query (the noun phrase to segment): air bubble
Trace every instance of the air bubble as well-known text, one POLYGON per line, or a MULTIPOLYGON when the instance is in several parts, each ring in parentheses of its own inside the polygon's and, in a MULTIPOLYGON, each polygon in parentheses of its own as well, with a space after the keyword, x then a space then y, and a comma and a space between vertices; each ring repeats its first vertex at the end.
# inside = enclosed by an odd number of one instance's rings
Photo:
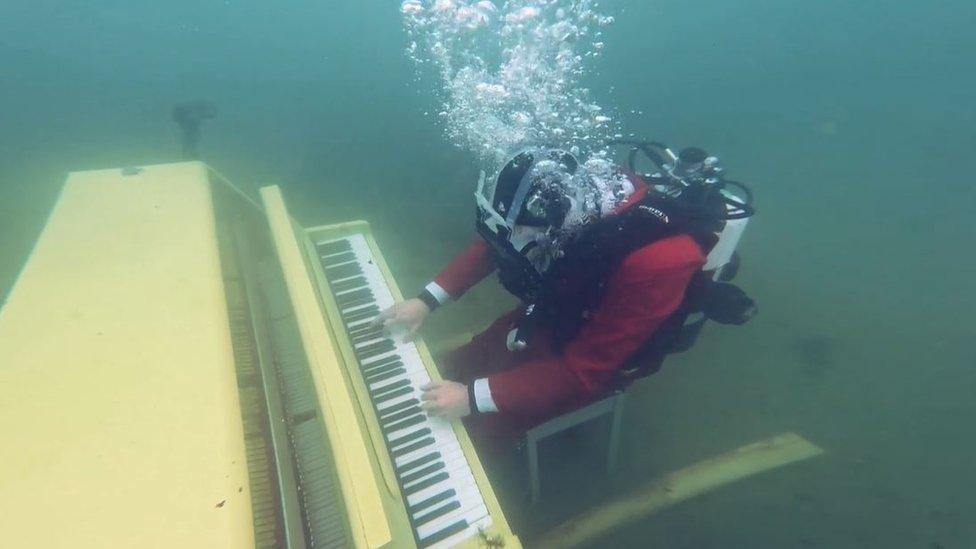
POLYGON ((600 114, 602 109, 589 98, 589 91, 579 83, 588 68, 587 63, 606 47, 600 36, 600 26, 611 23, 613 18, 596 12, 593 0, 578 0, 563 3, 550 0, 509 0, 503 2, 484 0, 406 0, 401 3, 403 20, 411 42, 406 54, 418 65, 435 67, 441 80, 441 98, 444 104, 439 116, 451 141, 477 155, 491 167, 503 161, 515 148, 535 143, 553 143, 581 153, 591 154, 604 148, 605 142, 618 132, 611 117, 600 114))

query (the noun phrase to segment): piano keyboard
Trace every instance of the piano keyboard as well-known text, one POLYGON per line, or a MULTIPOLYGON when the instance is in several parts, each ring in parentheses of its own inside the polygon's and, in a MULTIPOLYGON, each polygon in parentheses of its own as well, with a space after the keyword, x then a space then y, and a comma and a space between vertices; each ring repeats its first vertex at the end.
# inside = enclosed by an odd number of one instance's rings
POLYGON ((490 514, 451 424, 443 419, 430 417, 420 408, 420 387, 432 380, 413 342, 405 343, 384 333, 382 329, 369 326, 372 320, 381 311, 394 304, 394 299, 363 235, 357 234, 345 238, 316 243, 317 251, 342 318, 344 330, 354 350, 360 371, 386 442, 387 449, 411 523, 416 542, 421 547, 449 547, 476 535, 491 524, 490 514))

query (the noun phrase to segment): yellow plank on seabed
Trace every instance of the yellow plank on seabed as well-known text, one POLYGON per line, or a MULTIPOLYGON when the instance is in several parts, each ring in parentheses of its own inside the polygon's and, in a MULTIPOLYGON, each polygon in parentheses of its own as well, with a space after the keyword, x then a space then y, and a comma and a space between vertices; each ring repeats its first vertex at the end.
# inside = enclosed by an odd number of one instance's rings
POLYGON ((241 416, 214 225, 214 216, 205 165, 196 163, 144 167, 141 173, 125 176, 118 169, 71 173, 50 217, 0 316, 0 530, 5 547, 245 547, 254 544, 241 416))
POLYGON ((626 497, 602 506, 566 522, 547 533, 536 546, 541 548, 574 547, 593 542, 600 537, 636 520, 644 518, 691 498, 753 475, 821 455, 823 450, 796 434, 788 432, 697 463, 652 481, 629 493, 626 497))

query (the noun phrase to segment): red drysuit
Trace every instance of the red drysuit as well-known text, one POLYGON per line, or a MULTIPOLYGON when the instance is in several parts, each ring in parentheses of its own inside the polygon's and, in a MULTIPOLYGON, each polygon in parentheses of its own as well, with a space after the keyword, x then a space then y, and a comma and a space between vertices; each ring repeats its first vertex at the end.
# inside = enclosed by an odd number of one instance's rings
MULTIPOLYGON (((470 383, 479 378, 487 378, 490 396, 499 412, 524 427, 540 422, 605 395, 617 370, 680 305, 692 276, 704 266, 705 258, 700 246, 689 236, 682 234, 661 239, 631 252, 606 282, 602 299, 575 337, 559 352, 554 351, 545 331, 536 335, 529 349, 519 352, 508 351, 506 338, 521 310, 515 310, 501 317, 468 344, 454 352, 449 361, 456 370, 459 381, 470 383)), ((454 300, 495 270, 487 242, 479 240, 457 255, 433 281, 454 300)), ((632 196, 618 208, 618 213, 643 199, 648 189, 641 182, 632 196)))

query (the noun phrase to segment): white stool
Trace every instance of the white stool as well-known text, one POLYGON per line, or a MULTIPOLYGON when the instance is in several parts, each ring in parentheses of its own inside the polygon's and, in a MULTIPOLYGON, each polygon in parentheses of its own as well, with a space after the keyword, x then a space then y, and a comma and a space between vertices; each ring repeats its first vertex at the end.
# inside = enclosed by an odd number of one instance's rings
POLYGON ((538 461, 538 444, 540 440, 607 414, 613 414, 609 438, 608 453, 608 473, 612 472, 616 463, 624 396, 622 390, 609 397, 554 418, 527 431, 526 440, 531 490, 531 497, 533 502, 538 501, 540 496, 540 485, 538 461))

